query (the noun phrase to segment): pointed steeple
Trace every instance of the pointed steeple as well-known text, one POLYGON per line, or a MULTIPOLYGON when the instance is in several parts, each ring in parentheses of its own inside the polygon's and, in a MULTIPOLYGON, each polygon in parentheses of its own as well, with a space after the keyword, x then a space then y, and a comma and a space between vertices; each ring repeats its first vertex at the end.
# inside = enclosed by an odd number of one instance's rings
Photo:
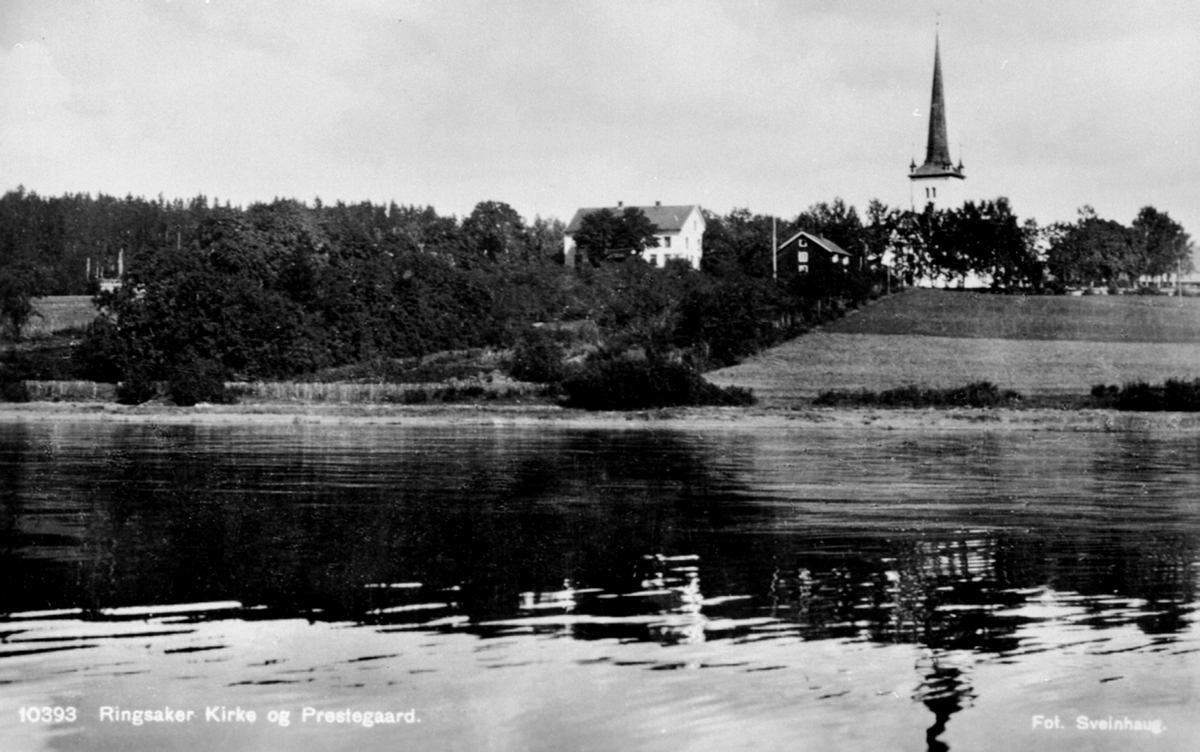
POLYGON ((943 176, 963 178, 961 162, 957 168, 951 159, 949 152, 940 57, 940 39, 935 35, 935 56, 926 157, 924 164, 912 171, 910 177, 915 179, 921 177, 939 177, 943 176))
POLYGON ((935 36, 935 57, 926 158, 925 163, 945 167, 951 166, 952 162, 949 155, 940 58, 940 40, 935 36))

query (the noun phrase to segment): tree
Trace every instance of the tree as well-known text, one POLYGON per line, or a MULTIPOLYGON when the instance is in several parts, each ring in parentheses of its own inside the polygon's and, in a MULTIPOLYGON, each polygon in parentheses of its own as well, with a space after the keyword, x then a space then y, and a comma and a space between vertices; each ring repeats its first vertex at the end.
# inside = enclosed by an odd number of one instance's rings
POLYGON ((993 288, 1008 288, 1035 283, 1041 279, 1041 267, 1033 247, 1012 211, 1006 198, 1001 197, 993 201, 967 202, 959 209, 946 211, 939 240, 944 247, 937 256, 945 263, 950 263, 954 272, 963 275, 973 273, 982 277, 991 277, 993 288))
POLYGON ((41 270, 25 262, 20 262, 0 268, 0 320, 14 340, 20 340, 24 329, 33 317, 40 317, 33 303, 33 299, 44 296, 44 277, 41 270))
POLYGON ((400 240, 408 248, 418 252, 450 257, 461 244, 461 231, 456 220, 452 217, 440 217, 433 207, 399 206, 391 203, 387 214, 388 234, 400 240))
POLYGON ((887 206, 876 199, 872 199, 867 208, 867 223, 862 229, 862 236, 868 264, 873 267, 878 267, 888 260, 894 259, 898 250, 897 243, 897 228, 899 221, 900 212, 887 206))
POLYGON ((1098 283, 1113 286, 1121 279, 1135 279, 1142 274, 1145 267, 1143 245, 1138 234, 1118 222, 1099 218, 1093 208, 1086 205, 1079 210, 1079 218, 1074 225, 1060 225, 1047 254, 1047 268, 1063 284, 1093 285, 1098 283))
POLYGON ((935 263, 933 251, 937 240, 944 213, 936 210, 932 204, 927 204, 920 212, 908 211, 901 212, 896 218, 895 227, 895 234, 898 252, 894 261, 897 272, 908 286, 914 284, 917 280, 931 277, 943 271, 935 263))
POLYGON ((576 248, 586 256, 592 265, 596 266, 603 261, 620 260, 641 254, 647 247, 658 247, 657 228, 641 210, 635 207, 627 207, 619 215, 608 209, 601 209, 584 217, 575 236, 576 248))
POLYGON ((493 259, 504 258, 510 255, 523 256, 526 244, 527 229, 523 219, 517 211, 505 202, 484 201, 477 204, 472 212, 462 223, 462 233, 470 251, 493 259))
POLYGON ((547 219, 536 216, 528 228, 526 247, 527 256, 525 260, 535 263, 550 261, 554 261, 561 265, 563 261, 564 245, 563 241, 565 225, 561 220, 551 218, 547 219))
POLYGON ((863 226, 853 206, 847 206, 841 198, 835 198, 832 204, 823 202, 811 206, 799 215, 791 224, 790 234, 798 230, 803 230, 830 240, 854 255, 861 255, 865 239, 863 226))
POLYGON ((1181 267, 1185 267, 1184 271, 1191 271, 1192 246, 1189 235, 1183 231, 1183 227, 1168 216, 1167 212, 1160 212, 1150 205, 1140 210, 1132 225, 1132 229, 1139 239, 1145 255, 1142 274, 1160 278, 1168 274, 1176 273, 1181 267))
POLYGON ((721 276, 744 274, 769 279, 772 275, 772 216, 752 214, 747 208, 737 208, 724 217, 710 213, 705 213, 706 227, 703 239, 704 254, 701 263, 704 271, 721 276))

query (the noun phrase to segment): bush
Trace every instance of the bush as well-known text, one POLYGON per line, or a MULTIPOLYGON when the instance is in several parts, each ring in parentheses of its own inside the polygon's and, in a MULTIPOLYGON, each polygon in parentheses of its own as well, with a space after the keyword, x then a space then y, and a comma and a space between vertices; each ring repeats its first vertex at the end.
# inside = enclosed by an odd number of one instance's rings
POLYGON ((1172 379, 1165 382, 1164 389, 1164 409, 1174 411, 1187 411, 1191 412, 1200 411, 1200 379, 1195 379, 1190 382, 1172 379))
POLYGON ((31 396, 28 387, 24 380, 11 378, 6 374, 0 376, 0 402, 30 402, 31 396))
POLYGON ((0 401, 7 402, 28 402, 31 398, 28 388, 25 382, 30 376, 32 365, 27 354, 16 351, 11 351, 4 354, 0 361, 0 401))
POLYGON ((1069 291, 1067 284, 1062 279, 1052 279, 1047 281, 1041 289, 1042 294, 1051 295, 1067 295, 1069 291))
POLYGON ((509 369, 510 373, 516 380, 540 383, 551 383, 561 381, 565 376, 562 348, 550 333, 534 328, 522 335, 516 345, 509 369))
POLYGON ((226 404, 234 402, 234 396, 226 386, 224 370, 214 361, 206 359, 197 359, 177 368, 174 374, 167 384, 167 394, 177 406, 191 406, 203 402, 207 403, 226 404))
POLYGON ((1115 386, 1095 385, 1091 391, 1093 406, 1100 408, 1143 412, 1166 411, 1195 412, 1200 410, 1200 378, 1189 381, 1170 379, 1162 385, 1153 385, 1141 381, 1127 383, 1119 388, 1115 386))
POLYGON ((412 389, 404 391, 402 400, 403 404, 423 404, 429 402, 430 396, 423 387, 419 389, 412 389))
POLYGON ((714 405, 748 405, 754 403, 754 397, 749 390, 739 388, 723 389, 704 380, 698 371, 688 365, 653 359, 599 358, 590 361, 563 382, 568 405, 590 410, 629 410, 685 406, 714 405))
POLYGON ((86 379, 106 383, 116 383, 122 380, 122 370, 121 366, 123 346, 117 326, 112 320, 104 315, 94 320, 87 328, 80 344, 76 347, 72 356, 75 362, 80 376, 86 379))
POLYGON ((1001 391, 995 384, 985 381, 971 383, 964 387, 943 391, 942 396, 945 404, 951 406, 976 407, 995 407, 1020 401, 1021 397, 1017 392, 1010 390, 1001 391))
POLYGON ((136 371, 118 384, 116 390, 117 403, 125 405, 139 405, 157 397, 158 393, 157 386, 141 371, 136 371))
POLYGON ((1117 403, 1120 391, 1118 387, 1114 386, 1107 386, 1103 384, 1097 384, 1092 387, 1091 394, 1094 406, 1100 408, 1115 408, 1117 403))
POLYGON ((486 391, 482 385, 476 384, 470 384, 462 387, 458 390, 458 397, 466 399, 477 399, 485 395, 486 391))
POLYGON ((1133 382, 1123 386, 1118 395, 1116 403, 1117 409, 1128 411, 1158 411, 1163 410, 1163 391, 1161 387, 1155 387, 1145 382, 1133 382))
POLYGON ((951 389, 925 389, 912 385, 876 392, 864 390, 853 392, 834 390, 823 392, 813 401, 815 406, 868 406, 891 407, 958 407, 989 408, 1014 405, 1023 399, 1021 394, 1012 390, 1001 390, 990 382, 982 381, 951 389))

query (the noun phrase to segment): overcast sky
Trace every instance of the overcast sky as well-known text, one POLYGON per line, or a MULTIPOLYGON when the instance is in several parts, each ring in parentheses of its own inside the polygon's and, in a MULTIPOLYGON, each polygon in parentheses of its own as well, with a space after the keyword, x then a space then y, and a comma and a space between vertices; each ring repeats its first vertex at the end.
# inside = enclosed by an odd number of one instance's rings
POLYGON ((939 23, 951 154, 965 163, 967 198, 1009 197, 1018 216, 1048 222, 1074 219, 1078 206, 1091 203, 1102 216, 1128 223, 1146 203, 1168 212, 1200 239, 1200 5, 1186 0, 922 1, 717 0, 602 2, 148 0, 0 1, 0 191, 23 185, 44 195, 83 192, 188 198, 201 193, 240 204, 280 197, 432 205, 442 214, 465 215, 479 200, 507 201, 528 219, 538 214, 567 220, 577 206, 695 202, 722 214, 737 206, 788 217, 814 203, 840 197, 862 210, 871 198, 907 207, 909 161, 924 158, 935 32, 939 23))

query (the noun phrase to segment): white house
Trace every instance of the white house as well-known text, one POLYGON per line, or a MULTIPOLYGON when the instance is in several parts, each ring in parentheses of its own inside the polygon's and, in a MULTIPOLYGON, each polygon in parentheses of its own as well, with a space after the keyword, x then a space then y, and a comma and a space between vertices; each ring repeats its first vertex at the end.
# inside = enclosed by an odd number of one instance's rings
MULTIPOLYGON (((659 246, 645 249, 642 254, 643 259, 656 266, 665 266, 666 262, 673 259, 684 259, 695 269, 699 269, 703 252, 702 238, 706 225, 700 206, 696 205, 662 206, 660 201, 651 206, 634 207, 640 209, 657 229, 655 235, 659 246)), ((576 256, 574 237, 585 217, 605 207, 578 209, 564 232, 564 250, 566 267, 574 267, 576 256)), ((619 214, 627 208, 619 201, 616 207, 606 207, 615 214, 619 214)))

